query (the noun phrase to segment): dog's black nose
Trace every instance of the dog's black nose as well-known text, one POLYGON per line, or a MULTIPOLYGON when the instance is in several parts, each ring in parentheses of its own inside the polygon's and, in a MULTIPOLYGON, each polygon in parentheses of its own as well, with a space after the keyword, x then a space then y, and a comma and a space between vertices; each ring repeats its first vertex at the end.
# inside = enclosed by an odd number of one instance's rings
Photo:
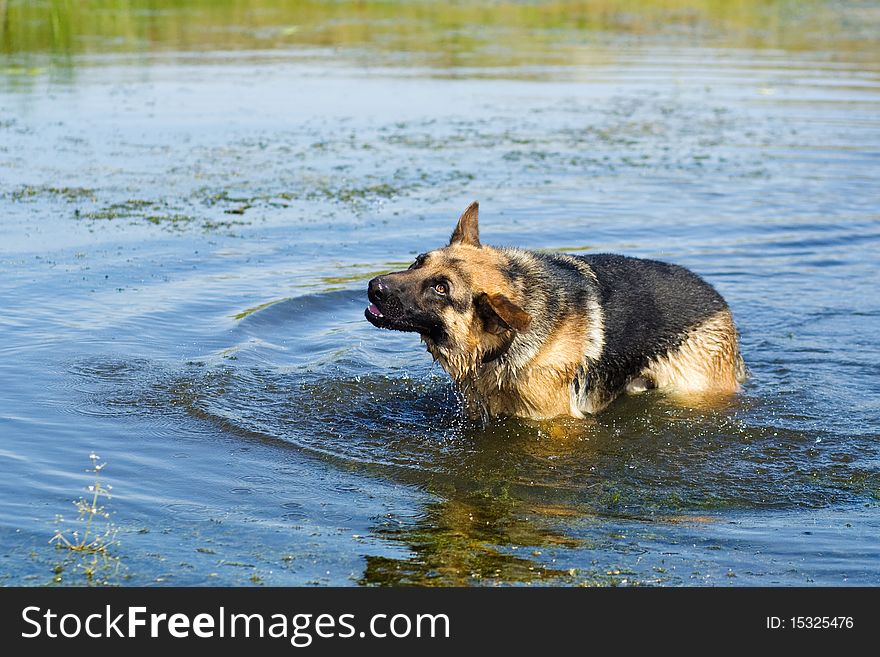
POLYGON ((370 299, 379 302, 383 301, 387 297, 388 288, 382 277, 376 277, 369 282, 368 289, 368 295, 370 299))

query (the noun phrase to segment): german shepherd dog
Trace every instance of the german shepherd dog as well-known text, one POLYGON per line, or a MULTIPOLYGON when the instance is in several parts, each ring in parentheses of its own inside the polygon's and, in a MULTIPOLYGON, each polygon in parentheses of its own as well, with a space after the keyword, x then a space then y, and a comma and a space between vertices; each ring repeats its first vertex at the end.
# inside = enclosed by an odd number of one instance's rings
POLYGON ((609 254, 574 256, 481 245, 478 226, 478 204, 474 201, 461 216, 447 246, 418 256, 409 269, 380 276, 369 281, 366 317, 376 327, 419 333, 429 352, 453 378, 462 394, 467 414, 476 420, 506 415, 537 420, 569 415, 578 419, 598 412, 623 393, 637 393, 653 387, 679 395, 728 395, 736 391, 747 373, 738 345, 738 334, 729 308, 717 291, 693 272, 674 264, 609 254))

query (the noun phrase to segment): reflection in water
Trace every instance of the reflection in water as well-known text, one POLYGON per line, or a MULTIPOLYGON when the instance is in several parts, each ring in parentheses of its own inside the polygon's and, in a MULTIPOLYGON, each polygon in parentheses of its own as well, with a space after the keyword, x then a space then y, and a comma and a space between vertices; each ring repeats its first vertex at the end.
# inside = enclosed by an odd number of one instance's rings
POLYGON ((84 2, 0 0, 0 240, 2 313, 0 411, 0 551, 2 583, 49 582, 45 551, 54 518, 79 494, 81 461, 92 449, 110 461, 127 583, 242 584, 532 583, 878 584, 877 540, 880 481, 877 428, 880 314, 876 298, 878 223, 878 2, 563 0, 547 2, 286 2, 271 0, 84 2), (734 308, 752 377, 735 400, 684 405, 654 393, 620 401, 592 421, 467 423, 452 387, 412 336, 381 334, 363 320, 364 280, 448 239, 450 213, 475 198, 484 203, 487 241, 531 248, 612 251, 679 262, 707 277, 734 308))
POLYGON ((361 583, 372 585, 435 585, 439 586, 502 583, 570 583, 583 580, 583 573, 576 579, 576 571, 554 568, 552 556, 544 556, 545 551, 566 548, 588 549, 584 542, 565 533, 565 522, 582 515, 586 510, 564 505, 551 505, 543 501, 541 495, 523 495, 507 482, 516 482, 522 473, 514 470, 517 460, 499 458, 502 452, 524 450, 529 458, 554 458, 577 446, 586 447, 581 439, 584 429, 575 421, 528 423, 534 426, 517 427, 518 422, 495 422, 491 429, 471 427, 460 437, 471 446, 462 451, 446 476, 418 478, 436 500, 425 505, 422 513, 413 520, 382 519, 374 529, 378 536, 403 543, 413 554, 405 559, 368 555, 366 568, 361 583), (548 432, 541 438, 541 430, 548 432))
MULTIPOLYGON (((581 542, 562 533, 541 526, 542 516, 548 516, 548 508, 530 510, 520 501, 505 495, 503 490, 462 495, 452 492, 450 497, 426 505, 421 517, 412 524, 386 521, 377 525, 374 530, 378 536, 402 543, 412 551, 412 557, 402 559, 366 555, 367 564, 360 583, 371 585, 390 585, 455 586, 500 583, 567 583, 575 581, 575 573, 554 568, 541 558, 544 550, 561 547, 575 548, 582 547, 581 542)), ((570 516, 575 514, 569 509, 562 508, 559 515, 570 516)))

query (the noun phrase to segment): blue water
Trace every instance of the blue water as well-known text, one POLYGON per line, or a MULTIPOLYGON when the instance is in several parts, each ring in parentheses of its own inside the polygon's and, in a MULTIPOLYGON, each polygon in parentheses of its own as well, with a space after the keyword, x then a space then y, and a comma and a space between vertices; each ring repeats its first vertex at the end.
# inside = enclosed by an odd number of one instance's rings
POLYGON ((880 239, 880 62, 846 53, 727 49, 624 41, 610 56, 584 63, 496 68, 369 65, 321 50, 157 55, 149 58, 81 56, 61 75, 50 61, 26 80, 7 69, 0 81, 0 584, 89 583, 77 558, 47 543, 56 531, 78 528, 72 501, 87 493, 89 453, 99 454, 113 497, 105 502, 116 537, 104 581, 114 584, 604 584, 719 585, 880 584, 880 300, 876 293, 880 239), (479 199, 483 242, 543 249, 624 253, 673 261, 694 269, 719 289, 734 310, 751 376, 741 395, 722 409, 683 409, 654 394, 620 401, 592 422, 541 424, 502 419, 483 429, 465 422, 450 383, 412 335, 378 331, 363 319, 366 280, 446 241, 459 211, 479 199))

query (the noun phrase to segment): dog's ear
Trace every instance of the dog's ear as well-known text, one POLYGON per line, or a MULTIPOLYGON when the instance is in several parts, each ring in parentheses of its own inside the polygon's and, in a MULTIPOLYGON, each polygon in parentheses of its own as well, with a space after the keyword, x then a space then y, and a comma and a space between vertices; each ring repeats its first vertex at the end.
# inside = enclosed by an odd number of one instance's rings
POLYGON ((478 212, 479 208, 478 203, 474 200, 462 214, 452 235, 450 241, 449 245, 460 244, 480 247, 478 220, 478 212))
POLYGON ((507 330, 524 331, 530 325, 531 317, 528 313, 514 303, 505 295, 498 293, 490 295, 482 293, 476 297, 476 306, 478 314, 483 321, 485 330, 489 333, 497 335, 507 330))

